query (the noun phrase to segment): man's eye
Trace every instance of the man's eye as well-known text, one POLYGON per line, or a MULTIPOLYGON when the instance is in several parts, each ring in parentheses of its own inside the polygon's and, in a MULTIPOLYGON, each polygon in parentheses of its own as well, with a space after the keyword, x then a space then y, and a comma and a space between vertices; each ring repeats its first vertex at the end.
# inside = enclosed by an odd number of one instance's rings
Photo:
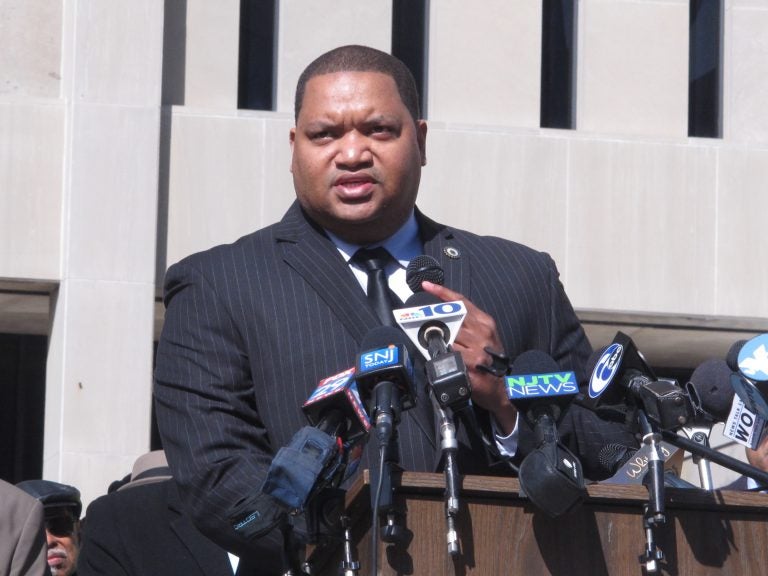
POLYGON ((371 128, 371 133, 375 135, 389 135, 394 133, 394 130, 389 126, 379 125, 381 126, 375 126, 371 128))

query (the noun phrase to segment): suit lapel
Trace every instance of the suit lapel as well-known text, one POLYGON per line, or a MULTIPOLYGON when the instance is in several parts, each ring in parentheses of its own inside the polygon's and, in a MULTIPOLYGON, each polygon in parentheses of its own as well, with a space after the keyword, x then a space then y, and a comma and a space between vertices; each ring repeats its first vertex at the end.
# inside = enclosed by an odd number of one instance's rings
POLYGON ((332 310, 334 314, 357 342, 361 342, 367 333, 380 324, 374 312, 369 305, 364 292, 346 263, 331 240, 321 231, 313 227, 303 215, 297 202, 294 203, 276 229, 276 240, 282 246, 283 258, 287 265, 294 269, 332 310))
POLYGON ((420 232, 426 254, 436 259, 444 270, 445 276, 444 286, 460 293, 468 298, 470 297, 470 280, 471 258, 466 249, 457 238, 451 228, 433 221, 425 216, 417 209, 416 214, 419 222, 420 232))

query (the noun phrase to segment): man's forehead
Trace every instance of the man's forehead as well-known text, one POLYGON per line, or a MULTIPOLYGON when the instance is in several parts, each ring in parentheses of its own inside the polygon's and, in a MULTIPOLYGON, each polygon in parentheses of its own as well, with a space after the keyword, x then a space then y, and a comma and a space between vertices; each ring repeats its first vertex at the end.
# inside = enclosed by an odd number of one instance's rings
POLYGON ((336 96, 353 96, 375 85, 377 94, 384 90, 392 90, 387 96, 396 95, 400 99, 396 84, 393 78, 387 74, 375 71, 345 71, 321 74, 314 76, 307 82, 303 100, 305 105, 309 97, 323 96, 331 93, 336 96))

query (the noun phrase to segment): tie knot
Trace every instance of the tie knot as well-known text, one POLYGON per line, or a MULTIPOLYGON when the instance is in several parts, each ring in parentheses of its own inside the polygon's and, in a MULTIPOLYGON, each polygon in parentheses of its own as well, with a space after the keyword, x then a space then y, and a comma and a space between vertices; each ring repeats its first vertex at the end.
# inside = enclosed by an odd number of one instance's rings
POLYGON ((389 262, 393 260, 391 254, 384 248, 380 246, 372 249, 362 248, 356 251, 351 260, 356 263, 370 273, 379 270, 384 270, 389 262))

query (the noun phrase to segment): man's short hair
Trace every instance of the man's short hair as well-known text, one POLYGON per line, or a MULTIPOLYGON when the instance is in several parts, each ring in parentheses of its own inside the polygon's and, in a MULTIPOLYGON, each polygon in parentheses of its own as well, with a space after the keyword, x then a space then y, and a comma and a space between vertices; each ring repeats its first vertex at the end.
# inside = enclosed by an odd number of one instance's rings
POLYGON ((302 105, 307 82, 315 76, 340 72, 379 72, 390 76, 395 83, 401 99, 415 121, 419 120, 420 116, 418 93, 413 75, 404 63, 395 57, 385 52, 370 47, 359 45, 347 45, 332 50, 323 54, 308 65, 303 72, 298 80, 295 97, 295 121, 297 121, 302 105))

